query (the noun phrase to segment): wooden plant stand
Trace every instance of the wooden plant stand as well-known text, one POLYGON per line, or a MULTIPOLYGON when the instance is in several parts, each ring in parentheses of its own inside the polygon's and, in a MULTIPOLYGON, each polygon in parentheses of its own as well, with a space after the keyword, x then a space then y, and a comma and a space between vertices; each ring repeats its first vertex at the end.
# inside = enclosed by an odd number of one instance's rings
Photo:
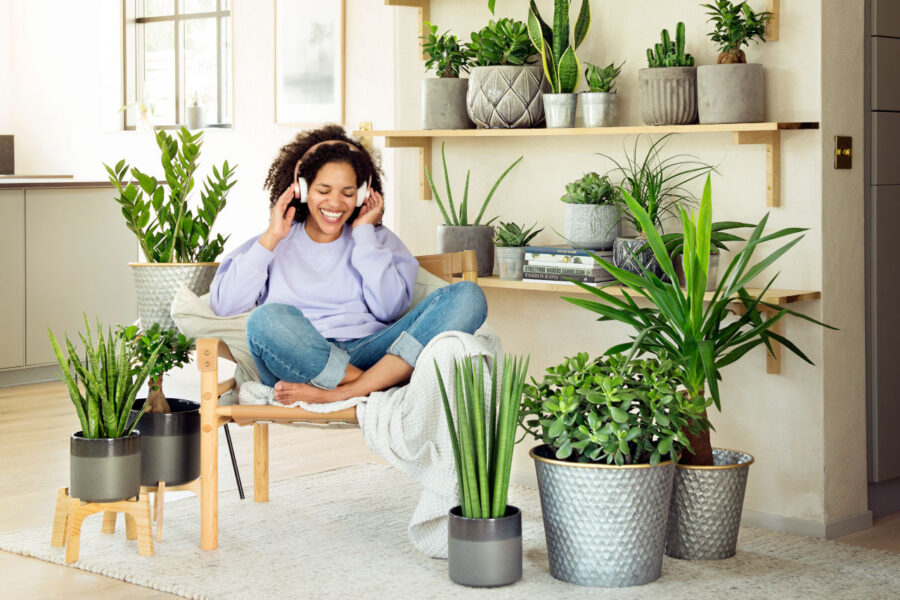
POLYGON ((51 538, 51 547, 66 547, 65 562, 70 563, 78 560, 81 528, 83 521, 86 517, 99 512, 104 512, 102 533, 114 533, 117 512, 125 513, 126 537, 129 541, 137 538, 139 555, 153 555, 152 527, 149 500, 146 494, 133 499, 114 502, 99 503, 85 502, 69 496, 68 488, 59 488, 51 538))
MULTIPOLYGON (((156 541, 162 541, 162 535, 164 516, 164 496, 166 491, 189 491, 199 498, 201 487, 201 478, 183 484, 172 486, 167 486, 165 482, 160 482, 155 486, 141 486, 141 493, 145 495, 152 493, 154 496, 152 518, 156 528, 156 541)), ((113 514, 111 519, 115 520, 115 515, 113 514)))

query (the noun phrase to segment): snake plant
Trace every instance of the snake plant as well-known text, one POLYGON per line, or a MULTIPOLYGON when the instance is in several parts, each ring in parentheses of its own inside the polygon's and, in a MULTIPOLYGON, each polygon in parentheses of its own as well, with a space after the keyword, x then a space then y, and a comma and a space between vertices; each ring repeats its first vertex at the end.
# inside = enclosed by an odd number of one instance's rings
POLYGON ((570 40, 569 10, 570 0, 554 0, 554 12, 552 29, 542 18, 535 2, 531 0, 527 21, 529 38, 541 54, 545 73, 550 83, 552 93, 573 93, 579 82, 581 66, 575 51, 582 43, 588 32, 591 22, 590 8, 588 0, 583 0, 575 25, 571 45, 570 40))

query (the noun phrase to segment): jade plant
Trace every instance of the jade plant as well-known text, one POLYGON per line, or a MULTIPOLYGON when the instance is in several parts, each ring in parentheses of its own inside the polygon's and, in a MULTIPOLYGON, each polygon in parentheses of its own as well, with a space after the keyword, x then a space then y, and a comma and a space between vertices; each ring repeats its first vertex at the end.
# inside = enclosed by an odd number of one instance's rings
POLYGON ((552 93, 573 93, 579 83, 581 66, 575 51, 580 46, 587 34, 591 23, 590 6, 588 0, 583 0, 572 34, 570 43, 569 0, 554 0, 553 27, 549 26, 542 18, 534 0, 531 0, 528 15, 528 36, 541 55, 545 74, 549 82, 552 93))
MULTIPOLYGON (((468 219, 468 194, 470 171, 467 171, 463 198, 457 213, 453 199, 450 184, 449 174, 446 161, 444 144, 442 143, 441 154, 446 186, 447 200, 447 209, 445 206, 436 188, 427 165, 425 171, 434 198, 443 216, 445 225, 450 226, 458 226, 479 225, 486 209, 497 188, 505 177, 523 158, 522 155, 504 171, 493 186, 483 202, 474 222, 470 223, 468 219)), ((484 224, 489 225, 494 219, 484 224)))
POLYGON ((458 78, 461 72, 468 72, 469 63, 472 57, 472 51, 464 44, 460 45, 456 35, 451 35, 447 32, 437 36, 437 26, 427 22, 423 26, 425 35, 421 36, 423 50, 426 56, 425 68, 426 72, 433 69, 440 78, 458 78))
POLYGON ((116 200, 121 206, 126 225, 136 236, 146 260, 153 263, 192 263, 213 262, 222 252, 227 238, 219 234, 213 236, 211 231, 218 215, 225 206, 227 193, 236 182, 231 180, 234 172, 226 159, 220 169, 213 166, 211 175, 205 180, 196 214, 190 206, 190 196, 195 186, 194 175, 197 169, 202 143, 202 130, 193 134, 182 126, 176 138, 161 130, 156 133, 156 141, 161 153, 161 164, 165 178, 162 182, 121 160, 114 167, 104 164, 110 181, 119 193, 116 200), (127 181, 129 175, 135 181, 127 181))
POLYGON ((501 221, 495 232, 494 239, 494 245, 498 247, 503 247, 520 248, 525 246, 537 235, 543 230, 543 228, 533 231, 536 223, 527 229, 513 222, 505 223, 501 221))
POLYGON ((579 179, 566 185, 566 194, 561 197, 561 202, 572 204, 589 204, 593 205, 614 204, 618 193, 617 189, 611 182, 608 176, 601 176, 594 172, 589 172, 579 179))
POLYGON ((453 398, 449 398, 437 360, 435 367, 447 424, 449 428, 458 481, 462 516, 468 518, 500 518, 506 515, 509 480, 517 425, 529 359, 501 357, 503 368, 499 370, 500 362, 495 355, 490 369, 485 372, 484 357, 465 356, 460 362, 454 361, 453 381, 455 385, 453 398), (490 386, 489 396, 484 395, 486 385, 490 386))
POLYGON ((163 375, 172 369, 181 367, 190 361, 190 355, 195 339, 186 337, 175 328, 163 330, 159 323, 154 323, 149 329, 141 330, 135 325, 121 328, 121 334, 131 347, 135 355, 137 364, 146 364, 154 351, 158 352, 154 366, 149 374, 149 392, 145 404, 146 412, 155 413, 170 413, 171 409, 163 390, 163 375))
POLYGON ((676 39, 672 42, 668 29, 663 29, 661 33, 661 43, 657 43, 654 48, 647 49, 648 64, 650 68, 675 67, 693 67, 695 64, 695 58, 690 54, 685 52, 685 23, 679 22, 676 27, 676 39))
POLYGON ((748 45, 753 38, 765 43, 765 31, 767 22, 772 18, 772 12, 764 12, 756 13, 744 2, 734 3, 729 0, 716 0, 715 4, 707 4, 701 5, 710 11, 706 13, 711 17, 708 21, 713 23, 714 29, 709 35, 712 40, 718 47, 720 53, 717 60, 718 64, 746 63, 746 56, 741 46, 748 45))
POLYGON ((624 62, 617 67, 612 62, 607 66, 602 68, 597 65, 585 62, 585 71, 584 71, 586 83, 589 87, 590 92, 597 93, 615 93, 614 85, 616 79, 619 75, 624 62))
POLYGON ((528 34, 527 27, 523 22, 507 18, 496 21, 491 20, 488 25, 476 32, 472 32, 467 47, 472 52, 471 66, 488 66, 511 65, 519 66, 529 63, 531 58, 538 53, 528 34))
POLYGON ((83 437, 88 439, 126 437, 130 434, 135 424, 146 409, 146 405, 132 422, 128 420, 138 391, 155 367, 160 350, 160 345, 151 348, 142 364, 137 362, 137 353, 124 337, 122 332, 109 330, 104 338, 102 326, 98 319, 96 326, 96 343, 91 333, 91 327, 85 314, 85 333, 79 333, 84 349, 83 362, 73 344, 66 335, 64 353, 53 333, 48 329, 51 345, 61 370, 59 377, 66 387, 79 419, 83 437))

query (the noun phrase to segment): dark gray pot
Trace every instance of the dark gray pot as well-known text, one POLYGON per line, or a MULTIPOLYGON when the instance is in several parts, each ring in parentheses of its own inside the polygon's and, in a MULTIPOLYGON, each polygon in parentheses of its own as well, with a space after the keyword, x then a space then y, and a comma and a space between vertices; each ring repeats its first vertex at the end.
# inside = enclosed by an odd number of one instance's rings
POLYGON ((714 466, 677 465, 668 523, 666 554, 677 559, 708 560, 729 558, 735 555, 747 478, 750 466, 755 460, 750 454, 738 451, 714 448, 713 453, 714 466))
MULTIPOLYGON (((145 413, 135 428, 142 436, 141 485, 156 486, 160 481, 170 485, 178 485, 195 480, 200 476, 200 425, 199 404, 175 398, 168 398, 172 413, 145 413)), ((135 403, 131 418, 136 417, 138 412, 143 405, 144 399, 139 399, 135 403)))
POLYGON ((494 258, 493 227, 484 225, 466 226, 455 226, 439 225, 437 229, 437 247, 439 253, 456 252, 470 249, 475 250, 477 259, 479 277, 488 277, 493 274, 494 258))
POLYGON ((467 518, 462 516, 461 506, 457 506, 450 510, 448 533, 448 561, 450 579, 459 584, 474 587, 493 587, 509 585, 520 580, 522 575, 522 536, 521 513, 518 508, 508 505, 506 515, 500 518, 483 519, 467 518))
POLYGON ((141 435, 134 430, 128 437, 114 438, 86 439, 80 430, 70 436, 70 477, 69 496, 88 502, 112 502, 129 499, 138 495, 140 491, 141 457, 141 435))
POLYGON ((697 72, 698 113, 700 123, 744 123, 761 122, 765 120, 765 103, 764 70, 762 64, 719 64, 699 66, 697 72))
POLYGON ((468 87, 468 79, 460 78, 425 78, 422 83, 422 128, 427 130, 436 129, 467 129, 475 126, 468 116, 466 102, 468 87))
POLYGON ((619 210, 615 205, 575 204, 567 203, 565 214, 565 236, 570 244, 589 249, 607 250, 612 248, 614 242, 620 233, 619 210))
POLYGON ((616 237, 613 246, 613 262, 615 266, 635 274, 641 274, 640 264, 662 279, 664 275, 663 271, 651 249, 649 248, 641 252, 637 251, 648 244, 646 238, 630 237, 616 237))
POLYGON ((542 93, 543 105, 546 123, 547 128, 570 128, 574 127, 577 101, 577 95, 573 93, 542 93))
POLYGON ((480 128, 525 128, 539 126, 544 120, 543 106, 541 92, 549 88, 542 65, 535 64, 518 66, 509 65, 474 67, 470 70, 467 97, 467 109, 469 118, 480 128))
POLYGON ((499 279, 513 281, 522 280, 524 275, 525 255, 525 247, 496 247, 495 251, 498 267, 499 279))
MULTIPOLYGON (((710 253, 706 290, 708 292, 715 291, 718 281, 718 268, 720 253, 710 253)), ((673 266, 680 285, 683 287, 685 286, 685 277, 683 265, 683 255, 674 257, 673 266)))
POLYGON ((540 445, 529 453, 535 461, 551 575, 566 582, 589 586, 622 587, 647 584, 659 578, 665 546, 665 534, 675 466, 670 460, 653 467, 649 465, 614 465, 560 461, 554 458, 553 450, 548 445, 540 445))
POLYGON ((646 68, 638 71, 642 120, 648 125, 671 125, 692 124, 697 122, 697 67, 664 67, 662 68, 646 68))

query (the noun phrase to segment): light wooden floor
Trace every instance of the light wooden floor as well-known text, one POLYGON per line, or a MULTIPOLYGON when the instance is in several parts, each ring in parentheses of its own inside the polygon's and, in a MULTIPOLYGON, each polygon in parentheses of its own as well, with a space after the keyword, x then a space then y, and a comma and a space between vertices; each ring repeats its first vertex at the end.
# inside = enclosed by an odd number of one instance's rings
MULTIPOLYGON (((79 428, 77 418, 63 386, 57 382, 0 389, 0 531, 51 524, 56 490, 68 483, 68 435, 79 428)), ((170 595, 85 572, 7 553, 0 551, 0 576, 4 598, 56 598, 64 594, 68 600, 97 597, 130 599, 162 598, 170 595)), ((272 481, 363 462, 380 462, 379 458, 368 450, 358 430, 326 430, 272 426, 270 430, 271 455, 270 476, 272 481)), ((844 537, 841 541, 860 546, 900 552, 900 512, 876 521, 876 527, 844 537)), ((252 429, 231 426, 248 502, 252 502, 252 429)), ((220 435, 220 493, 236 493, 224 436, 220 435)), ((84 526, 99 526, 99 521, 89 521, 84 526)))

